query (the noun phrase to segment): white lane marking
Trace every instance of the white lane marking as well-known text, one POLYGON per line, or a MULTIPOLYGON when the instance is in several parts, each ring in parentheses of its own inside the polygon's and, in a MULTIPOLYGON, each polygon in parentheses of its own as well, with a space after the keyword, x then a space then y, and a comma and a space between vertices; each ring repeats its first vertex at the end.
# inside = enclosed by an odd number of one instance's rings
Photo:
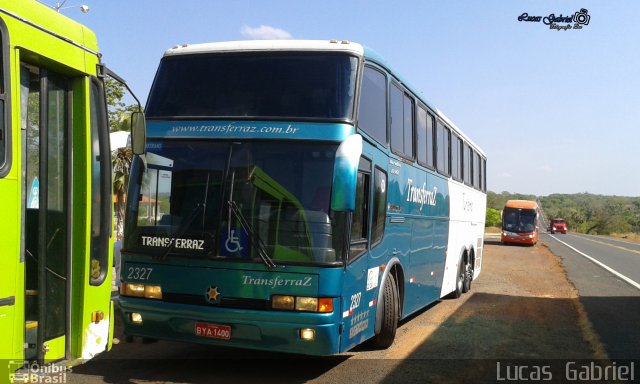
POLYGON ((624 244, 629 245, 637 246, 639 244, 627 241, 611 238, 607 238, 599 237, 592 235, 588 235, 580 234, 580 235, 573 233, 572 236, 583 239, 600 243, 616 247, 636 253, 640 253, 640 251, 627 248, 621 246, 617 246, 610 243, 611 242, 615 242, 624 244))
POLYGON ((638 289, 640 289, 640 284, 620 273, 592 257, 580 251, 574 247, 570 245, 565 242, 558 239, 555 236, 549 235, 553 239, 563 244, 601 267, 617 276, 638 289))

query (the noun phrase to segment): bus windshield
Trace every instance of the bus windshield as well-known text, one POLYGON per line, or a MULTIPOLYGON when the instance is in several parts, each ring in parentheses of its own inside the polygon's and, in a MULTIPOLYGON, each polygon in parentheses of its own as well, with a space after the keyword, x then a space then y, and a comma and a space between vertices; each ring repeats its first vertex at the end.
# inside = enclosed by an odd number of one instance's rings
POLYGON ((536 228, 536 218, 537 214, 535 209, 530 209, 512 208, 506 207, 503 212, 503 229, 510 232, 521 233, 533 232, 536 228))
POLYGON ((341 262, 344 227, 344 215, 330 213, 330 195, 336 144, 192 141, 159 140, 148 144, 146 169, 138 158, 132 168, 130 194, 139 198, 128 202, 124 250, 131 250, 160 257, 189 257, 260 262, 269 259, 279 262, 331 263, 341 262))
POLYGON ((146 111, 147 118, 196 117, 259 119, 272 119, 301 118, 313 120, 335 119, 340 120, 352 120, 357 68, 357 58, 345 54, 249 52, 245 53, 225 53, 167 56, 161 63, 152 88, 146 111))

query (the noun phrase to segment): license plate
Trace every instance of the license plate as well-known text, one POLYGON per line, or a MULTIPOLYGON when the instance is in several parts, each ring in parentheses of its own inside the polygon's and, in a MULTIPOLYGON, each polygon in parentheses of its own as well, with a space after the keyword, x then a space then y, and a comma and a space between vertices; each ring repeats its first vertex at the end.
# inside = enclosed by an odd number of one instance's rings
POLYGON ((226 325, 222 325, 203 323, 195 322, 195 335, 198 336, 212 338, 227 340, 231 339, 231 327, 226 325))

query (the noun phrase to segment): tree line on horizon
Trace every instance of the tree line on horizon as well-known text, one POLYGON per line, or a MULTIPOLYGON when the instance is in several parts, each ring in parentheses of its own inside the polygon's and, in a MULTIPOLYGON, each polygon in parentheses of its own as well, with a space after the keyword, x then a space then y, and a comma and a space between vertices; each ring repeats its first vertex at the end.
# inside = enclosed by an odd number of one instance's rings
POLYGON ((605 235, 616 233, 622 234, 627 233, 640 233, 640 197, 609 196, 586 193, 568 194, 552 194, 548 196, 539 196, 506 192, 498 193, 488 191, 487 196, 487 215, 486 226, 501 226, 500 213, 507 200, 514 199, 531 200, 538 201, 541 206, 543 214, 547 222, 554 218, 562 218, 566 221, 570 231, 581 233, 605 235))

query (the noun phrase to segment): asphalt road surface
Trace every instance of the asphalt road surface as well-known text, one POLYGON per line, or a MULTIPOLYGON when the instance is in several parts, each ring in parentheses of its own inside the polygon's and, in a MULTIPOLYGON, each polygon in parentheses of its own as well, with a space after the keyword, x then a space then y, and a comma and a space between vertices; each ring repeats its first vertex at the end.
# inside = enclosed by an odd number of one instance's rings
POLYGON ((561 258, 569 279, 579 291, 580 300, 594 329, 605 348, 610 359, 640 359, 640 244, 596 236, 569 233, 565 235, 561 234, 541 234, 541 241, 547 245, 552 252, 561 258))

